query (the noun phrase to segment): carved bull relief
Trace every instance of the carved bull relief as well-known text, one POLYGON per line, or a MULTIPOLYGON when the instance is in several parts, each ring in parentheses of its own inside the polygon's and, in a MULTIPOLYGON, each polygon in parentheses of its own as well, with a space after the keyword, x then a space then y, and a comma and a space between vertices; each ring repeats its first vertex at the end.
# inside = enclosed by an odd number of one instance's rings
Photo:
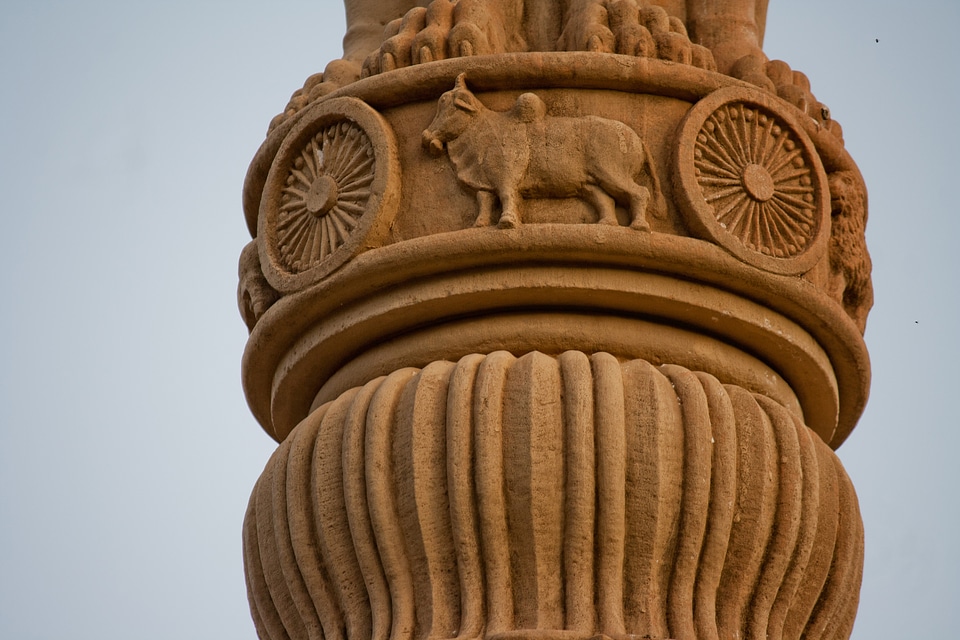
POLYGON ((615 210, 617 202, 629 210, 631 228, 648 231, 647 211, 652 197, 660 197, 659 179, 637 134, 623 122, 592 116, 576 118, 548 116, 543 101, 533 93, 522 94, 509 112, 497 112, 486 108, 468 88, 462 73, 456 80, 455 87, 441 96, 436 117, 423 133, 423 146, 438 157, 445 149, 456 169, 459 182, 475 193, 479 207, 475 226, 489 226, 493 220, 497 200, 502 205, 498 223, 499 228, 513 228, 521 224, 521 198, 559 198, 582 197, 595 208, 599 224, 618 225, 615 210), (645 174, 650 188, 636 182, 645 174))

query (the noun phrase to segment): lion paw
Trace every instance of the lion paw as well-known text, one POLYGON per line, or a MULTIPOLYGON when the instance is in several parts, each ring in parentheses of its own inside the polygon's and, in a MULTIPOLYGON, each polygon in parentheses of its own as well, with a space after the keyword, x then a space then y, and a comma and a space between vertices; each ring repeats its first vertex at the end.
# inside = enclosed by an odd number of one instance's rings
POLYGON ((509 46, 503 18, 486 3, 481 0, 434 0, 426 7, 416 7, 386 26, 381 47, 368 56, 363 65, 362 76, 366 77, 404 67, 455 57, 498 53, 508 50, 509 46))
POLYGON ((717 70, 712 53, 704 47, 691 42, 684 24, 679 18, 669 15, 662 7, 648 4, 642 0, 598 0, 585 6, 580 12, 569 19, 558 43, 558 49, 565 50, 605 51, 631 56, 657 58, 710 70, 717 70))
POLYGON ((424 17, 425 27, 413 37, 411 49, 411 58, 412 64, 419 64, 447 58, 447 41, 453 22, 455 3, 450 0, 434 0, 427 8, 424 17))
POLYGON ((567 19, 557 44, 557 49, 563 51, 573 51, 612 52, 616 51, 616 39, 610 28, 607 9, 603 2, 598 1, 587 4, 567 19))
POLYGON ((493 9, 482 0, 459 0, 454 13, 454 25, 449 38, 449 55, 458 57, 462 56, 491 54, 509 51, 521 51, 526 49, 526 44, 520 35, 520 16, 509 17, 493 9), (508 31, 508 25, 511 21, 515 22, 513 31, 508 31))
POLYGON ((401 18, 390 22, 385 28, 383 41, 379 49, 373 52, 364 63, 363 70, 363 77, 412 65, 413 57, 412 53, 414 40, 417 35, 426 28, 426 18, 428 9, 423 7, 415 7, 401 18))
POLYGON ((466 57, 485 54, 494 50, 483 30, 473 22, 459 22, 452 30, 449 37, 449 47, 452 57, 466 57))
POLYGON ((330 62, 322 73, 311 75, 304 83, 303 87, 294 92, 283 112, 274 117, 268 128, 268 135, 277 127, 311 103, 328 94, 359 79, 361 72, 360 65, 349 60, 339 59, 330 62))
POLYGON ((729 74, 775 94, 790 103, 842 140, 842 130, 839 123, 831 119, 828 107, 817 100, 812 93, 809 80, 805 74, 792 69, 786 62, 779 60, 769 60, 761 53, 747 55, 735 62, 729 74))

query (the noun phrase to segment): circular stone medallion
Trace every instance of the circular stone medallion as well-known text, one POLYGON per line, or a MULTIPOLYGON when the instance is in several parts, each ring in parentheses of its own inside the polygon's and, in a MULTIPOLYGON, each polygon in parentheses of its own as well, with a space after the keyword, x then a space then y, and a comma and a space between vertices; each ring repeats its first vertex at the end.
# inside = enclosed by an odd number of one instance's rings
POLYGON ((774 273, 795 275, 809 271, 823 255, 828 242, 830 215, 827 179, 815 147, 785 103, 758 90, 739 87, 730 87, 715 91, 696 104, 687 115, 680 128, 676 168, 679 180, 678 202, 691 229, 702 238, 715 242, 744 262, 774 273))
POLYGON ((292 292, 318 282, 367 246, 376 245, 380 232, 388 227, 399 202, 399 164, 395 142, 388 124, 377 112, 361 101, 353 98, 337 98, 320 102, 306 111, 282 143, 272 164, 263 193, 258 238, 265 275, 272 286, 283 292, 292 292))

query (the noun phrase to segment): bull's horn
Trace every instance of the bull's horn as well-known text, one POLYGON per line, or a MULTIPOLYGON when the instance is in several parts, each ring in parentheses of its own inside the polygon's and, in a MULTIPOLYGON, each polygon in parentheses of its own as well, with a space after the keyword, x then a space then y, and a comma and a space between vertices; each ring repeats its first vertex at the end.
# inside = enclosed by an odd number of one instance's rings
POLYGON ((461 72, 457 77, 455 83, 455 87, 461 89, 467 89, 465 82, 465 72, 461 72))

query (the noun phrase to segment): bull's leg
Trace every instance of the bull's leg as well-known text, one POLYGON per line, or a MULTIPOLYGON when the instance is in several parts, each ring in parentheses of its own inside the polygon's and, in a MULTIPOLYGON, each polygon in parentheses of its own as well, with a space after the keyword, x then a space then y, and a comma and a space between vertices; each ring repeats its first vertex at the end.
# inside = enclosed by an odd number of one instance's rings
POLYGON ((520 198, 517 190, 501 190, 499 194, 502 207, 502 212, 500 217, 498 226, 502 229, 509 229, 517 227, 522 223, 518 211, 518 206, 520 198))
POLYGON ((613 198, 597 185, 588 184, 584 186, 584 198, 593 205, 598 217, 597 222, 600 224, 615 226, 619 225, 615 211, 615 202, 613 198))
POLYGON ((477 191, 477 200, 479 207, 479 212, 474 224, 475 227, 483 227, 490 226, 492 222, 493 210, 496 198, 495 194, 489 191, 477 191))
POLYGON ((634 189, 630 190, 629 194, 630 200, 631 223, 630 228, 649 232, 650 228, 646 218, 646 212, 650 198, 650 193, 648 189, 642 186, 634 185, 634 189))
MULTIPOLYGON (((639 230, 649 230, 649 226, 646 220, 646 212, 651 196, 650 190, 636 183, 631 176, 631 161, 622 163, 606 161, 598 163, 591 176, 594 181, 608 194, 620 202, 629 201, 629 206, 631 221, 631 228, 639 230)), ((643 156, 641 151, 634 159, 642 161, 643 156)))

